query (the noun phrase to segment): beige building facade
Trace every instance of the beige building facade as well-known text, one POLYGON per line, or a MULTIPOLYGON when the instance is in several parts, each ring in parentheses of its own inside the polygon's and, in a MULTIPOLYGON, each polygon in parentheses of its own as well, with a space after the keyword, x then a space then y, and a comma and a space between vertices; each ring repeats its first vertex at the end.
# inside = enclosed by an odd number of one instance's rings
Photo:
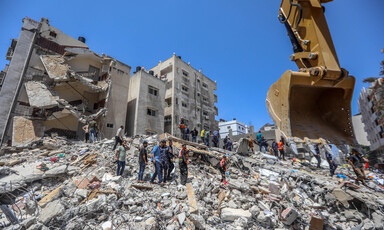
POLYGON ((181 132, 178 126, 182 123, 186 123, 191 131, 194 127, 199 131, 203 129, 210 130, 218 130, 218 122, 215 118, 218 114, 218 109, 215 105, 217 102, 217 95, 213 92, 217 90, 217 83, 206 76, 202 72, 197 70, 180 58, 182 57, 174 55, 165 61, 161 62, 156 66, 149 70, 153 72, 154 76, 166 82, 164 118, 164 131, 176 136, 181 136, 181 132))

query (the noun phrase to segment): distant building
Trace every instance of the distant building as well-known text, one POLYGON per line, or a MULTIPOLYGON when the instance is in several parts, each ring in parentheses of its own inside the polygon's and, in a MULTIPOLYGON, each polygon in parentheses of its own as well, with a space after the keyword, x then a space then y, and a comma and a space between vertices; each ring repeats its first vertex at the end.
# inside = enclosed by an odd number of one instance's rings
POLYGON ((164 132, 164 116, 165 86, 166 82, 155 77, 144 70, 137 69, 135 73, 131 76, 128 97, 127 122, 127 132, 128 136, 133 136, 137 134, 148 134, 146 135, 161 134, 164 132))
POLYGON ((203 128, 207 130, 218 130, 218 122, 214 119, 218 114, 218 109, 215 105, 217 102, 217 95, 213 92, 217 90, 217 83, 206 76, 202 72, 197 70, 180 58, 182 57, 174 55, 165 61, 161 62, 150 70, 155 76, 166 82, 164 120, 164 131, 176 136, 181 136, 181 132, 179 125, 183 123, 188 126, 191 131, 194 127, 199 131, 203 128))
POLYGON ((357 115, 352 116, 352 122, 354 130, 354 131, 358 144, 366 146, 370 146, 370 143, 367 138, 367 133, 364 129, 364 125, 362 122, 362 116, 361 114, 357 114, 357 115))
POLYGON ((220 136, 221 138, 225 138, 228 134, 229 136, 229 131, 231 128, 232 132, 232 135, 235 136, 243 134, 248 134, 249 132, 249 127, 243 123, 238 121, 235 119, 231 120, 233 121, 220 121, 219 124, 219 130, 220 136))
POLYGON ((263 131, 268 131, 277 129, 277 126, 275 124, 271 124, 267 123, 261 127, 260 130, 263 131))

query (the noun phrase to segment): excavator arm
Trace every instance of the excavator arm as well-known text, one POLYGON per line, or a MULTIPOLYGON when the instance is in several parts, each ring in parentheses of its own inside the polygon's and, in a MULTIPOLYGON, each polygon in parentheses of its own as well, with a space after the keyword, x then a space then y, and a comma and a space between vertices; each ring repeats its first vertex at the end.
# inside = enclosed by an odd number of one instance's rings
POLYGON ((325 9, 322 4, 333 0, 282 0, 278 18, 280 22, 284 24, 293 47, 293 54, 288 58, 295 62, 299 69, 298 71, 287 70, 278 81, 271 86, 267 94, 266 102, 269 114, 286 138, 293 137, 315 139, 323 138, 337 145, 347 144, 352 145, 356 144, 351 119, 351 103, 355 82, 355 78, 349 75, 347 70, 341 68, 337 56, 324 14, 325 9))

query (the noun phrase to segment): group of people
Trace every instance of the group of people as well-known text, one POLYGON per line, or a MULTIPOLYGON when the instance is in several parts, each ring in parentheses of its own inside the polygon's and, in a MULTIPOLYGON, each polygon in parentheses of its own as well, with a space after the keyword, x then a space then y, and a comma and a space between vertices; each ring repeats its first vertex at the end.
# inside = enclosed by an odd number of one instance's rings
POLYGON ((84 138, 84 140, 87 144, 88 140, 91 144, 92 141, 95 142, 97 141, 98 127, 97 123, 94 119, 90 121, 84 126, 82 128, 85 133, 84 138))
MULTIPOLYGON (((210 145, 210 141, 212 141, 213 147, 219 147, 220 139, 219 133, 217 130, 213 131, 202 129, 200 133, 201 142, 205 144, 205 145, 209 147, 210 145), (212 138, 211 140, 209 139, 212 138)), ((198 140, 197 138, 200 132, 195 128, 191 131, 188 126, 189 125, 184 124, 184 120, 179 126, 181 134, 182 139, 185 140, 190 141, 190 135, 192 138, 192 142, 198 143, 198 140)))
MULTIPOLYGON (((174 164, 174 160, 173 143, 170 139, 167 146, 166 140, 161 140, 159 144, 154 147, 151 152, 150 159, 154 166, 155 170, 150 180, 150 184, 155 182, 157 176, 159 185, 164 185, 167 181, 171 180, 171 174, 175 167, 174 164)), ((185 144, 183 144, 181 150, 179 151, 178 158, 180 173, 180 182, 183 186, 187 183, 188 169, 188 151, 185 144)), ((140 149, 138 162, 140 167, 138 175, 138 182, 140 183, 144 182, 144 173, 145 169, 148 164, 148 151, 147 153, 148 142, 144 141, 140 149)), ((130 149, 125 141, 121 141, 120 146, 116 150, 116 160, 118 165, 116 175, 122 175, 124 171, 125 165, 126 151, 130 149)))
MULTIPOLYGON (((347 159, 348 163, 351 165, 353 170, 356 175, 356 183, 360 182, 364 185, 366 185, 365 178, 366 180, 365 170, 368 166, 368 164, 369 160, 360 153, 357 149, 353 148, 350 155, 347 159)), ((328 163, 330 172, 330 176, 333 177, 338 166, 334 160, 333 161, 333 157, 332 153, 326 150, 325 153, 325 157, 328 163)), ((314 147, 315 151, 314 156, 317 160, 317 168, 320 168, 321 161, 319 144, 315 144, 314 147)), ((332 150, 332 146, 330 146, 331 148, 332 150)))

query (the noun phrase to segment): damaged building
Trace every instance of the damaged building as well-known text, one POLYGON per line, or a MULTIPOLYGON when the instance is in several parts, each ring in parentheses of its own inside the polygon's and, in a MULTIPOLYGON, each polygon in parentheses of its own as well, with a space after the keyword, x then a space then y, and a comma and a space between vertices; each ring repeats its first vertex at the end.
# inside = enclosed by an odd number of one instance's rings
POLYGON ((179 124, 183 123, 189 126, 190 129, 196 128, 198 130, 204 129, 209 130, 218 130, 218 122, 215 118, 218 114, 218 109, 215 105, 217 102, 217 95, 213 92, 217 90, 217 83, 203 74, 202 70, 197 70, 188 63, 182 60, 180 56, 173 55, 173 56, 165 61, 160 62, 149 71, 153 71, 153 75, 167 82, 166 83, 164 119, 164 131, 176 136, 180 136, 181 132, 179 128, 179 124))
POLYGON ((132 76, 130 80, 130 87, 128 96, 127 117, 127 132, 128 136, 133 136, 137 134, 146 134, 150 135, 155 134, 160 134, 164 132, 164 110, 165 88, 165 81, 159 79, 153 76, 153 72, 147 72, 138 67, 136 71, 132 76))
POLYGON ((82 128, 87 121, 94 119, 99 123, 99 134, 101 138, 110 138, 114 136, 116 126, 125 125, 126 119, 126 109, 121 109, 122 104, 127 104, 129 82, 131 67, 106 55, 99 55, 91 51, 85 43, 85 38, 76 39, 65 34, 56 28, 50 25, 48 19, 42 18, 40 22, 24 17, 19 39, 13 39, 6 56, 10 62, 0 74, 0 78, 3 86, 0 92, 0 133, 1 143, 6 143, 14 145, 22 145, 38 139, 46 134, 56 133, 60 135, 78 139, 84 137, 82 128))

